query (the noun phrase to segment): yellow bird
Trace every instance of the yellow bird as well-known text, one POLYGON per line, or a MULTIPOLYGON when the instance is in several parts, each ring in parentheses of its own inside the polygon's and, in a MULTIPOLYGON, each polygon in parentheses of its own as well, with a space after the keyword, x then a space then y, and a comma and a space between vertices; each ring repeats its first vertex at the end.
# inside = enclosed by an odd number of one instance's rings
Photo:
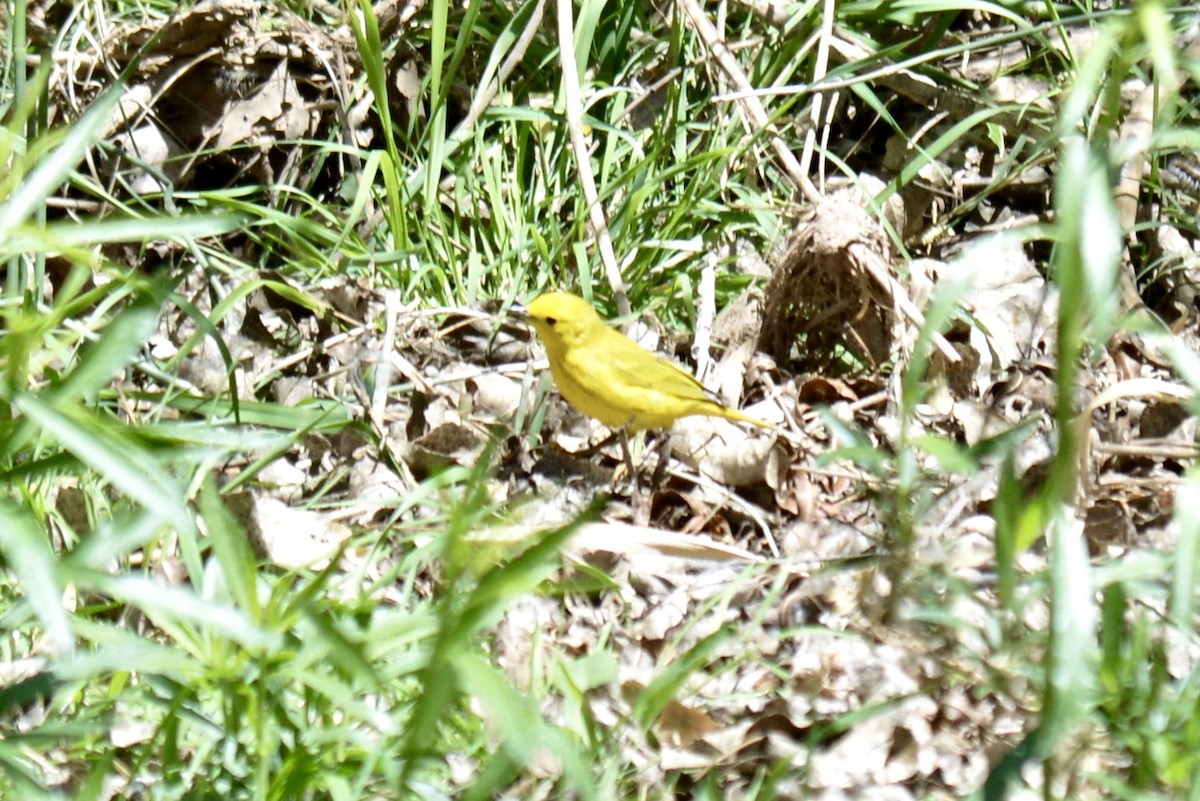
POLYGON ((551 373, 561 394, 575 408, 614 429, 628 426, 629 431, 668 428, 679 418, 696 415, 716 416, 769 428, 769 424, 721 404, 691 375, 670 361, 641 347, 620 332, 608 326, 587 301, 569 292, 549 292, 534 299, 523 311, 535 327, 548 355, 551 373))

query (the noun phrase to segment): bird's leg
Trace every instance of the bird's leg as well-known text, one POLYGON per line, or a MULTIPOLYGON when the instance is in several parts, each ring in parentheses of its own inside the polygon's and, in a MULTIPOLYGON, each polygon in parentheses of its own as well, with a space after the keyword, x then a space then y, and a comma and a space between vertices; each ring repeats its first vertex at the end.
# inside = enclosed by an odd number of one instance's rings
MULTIPOLYGON (((635 493, 640 492, 640 483, 638 479, 638 475, 635 470, 630 447, 628 435, 628 426, 624 426, 618 432, 621 443, 623 460, 635 493)), ((615 479, 616 473, 613 474, 615 479)))
POLYGON ((657 456, 657 461, 648 485, 643 488, 640 474, 635 474, 633 485, 633 490, 637 495, 634 505, 634 521, 636 525, 643 526, 649 525, 653 507, 653 500, 657 492, 662 485, 665 478, 671 456, 670 430, 665 430, 659 436, 658 442, 653 446, 657 456))
POLYGON ((670 429, 662 431, 662 436, 657 448, 657 462, 652 476, 650 485, 652 493, 656 491, 661 485, 665 477, 671 454, 670 429))
MULTIPOLYGON (((631 477, 631 498, 633 509, 633 522, 635 526, 645 527, 649 525, 652 512, 654 489, 653 483, 648 487, 643 488, 640 474, 635 472, 631 453, 629 448, 627 434, 622 439, 623 450, 627 468, 631 477)), ((623 428, 623 434, 627 433, 623 428)))
MULTIPOLYGON (((633 525, 645 527, 650 521, 654 491, 653 486, 644 487, 641 475, 635 468, 629 441, 629 425, 620 430, 623 461, 623 467, 628 473, 630 485, 630 497, 633 513, 633 525)), ((615 488, 622 465, 619 465, 614 473, 613 482, 615 488)))

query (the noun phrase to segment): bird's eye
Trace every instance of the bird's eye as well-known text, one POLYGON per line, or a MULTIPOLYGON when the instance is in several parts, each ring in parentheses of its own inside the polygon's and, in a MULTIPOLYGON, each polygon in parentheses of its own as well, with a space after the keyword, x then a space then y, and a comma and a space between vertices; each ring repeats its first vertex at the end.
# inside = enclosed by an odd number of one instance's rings
POLYGON ((548 317, 547 316, 546 321, 550 326, 554 326, 557 322, 557 319, 552 317, 548 317))

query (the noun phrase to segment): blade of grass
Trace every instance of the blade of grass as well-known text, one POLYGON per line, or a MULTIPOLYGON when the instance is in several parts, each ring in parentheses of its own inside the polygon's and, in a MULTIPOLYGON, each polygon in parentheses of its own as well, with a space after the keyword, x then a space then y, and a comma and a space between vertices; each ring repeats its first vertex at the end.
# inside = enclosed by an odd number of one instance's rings
POLYGON ((110 113, 121 98, 124 88, 122 84, 116 84, 101 94, 89 107, 79 120, 71 125, 60 144, 40 159, 26 179, 0 206, 0 232, 7 234, 34 217, 38 210, 44 208, 47 199, 65 180, 82 159, 107 123, 110 113))
POLYGON ((0 539, 0 547, 6 555, 8 566, 19 578, 27 600, 34 613, 45 628, 57 655, 61 657, 69 656, 75 650, 75 638, 71 617, 64 608, 62 598, 65 587, 59 576, 56 558, 47 539, 47 534, 28 509, 4 498, 0 498, 0 517, 4 520, 5 536, 0 539))
POLYGON ((21 393, 10 399, 10 403, 58 441, 61 445, 136 501, 180 530, 190 530, 193 526, 182 488, 150 454, 132 444, 124 433, 77 409, 58 409, 34 395, 21 393))

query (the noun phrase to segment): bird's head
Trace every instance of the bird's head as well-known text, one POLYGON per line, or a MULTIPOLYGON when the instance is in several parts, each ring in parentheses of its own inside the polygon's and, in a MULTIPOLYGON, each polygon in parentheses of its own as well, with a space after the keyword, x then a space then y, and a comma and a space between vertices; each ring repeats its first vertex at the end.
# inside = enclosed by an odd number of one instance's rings
POLYGON ((540 338, 548 350, 579 341, 598 326, 603 327, 604 323, 595 310, 586 300, 573 294, 555 291, 540 295, 525 307, 524 314, 536 329, 540 338))

